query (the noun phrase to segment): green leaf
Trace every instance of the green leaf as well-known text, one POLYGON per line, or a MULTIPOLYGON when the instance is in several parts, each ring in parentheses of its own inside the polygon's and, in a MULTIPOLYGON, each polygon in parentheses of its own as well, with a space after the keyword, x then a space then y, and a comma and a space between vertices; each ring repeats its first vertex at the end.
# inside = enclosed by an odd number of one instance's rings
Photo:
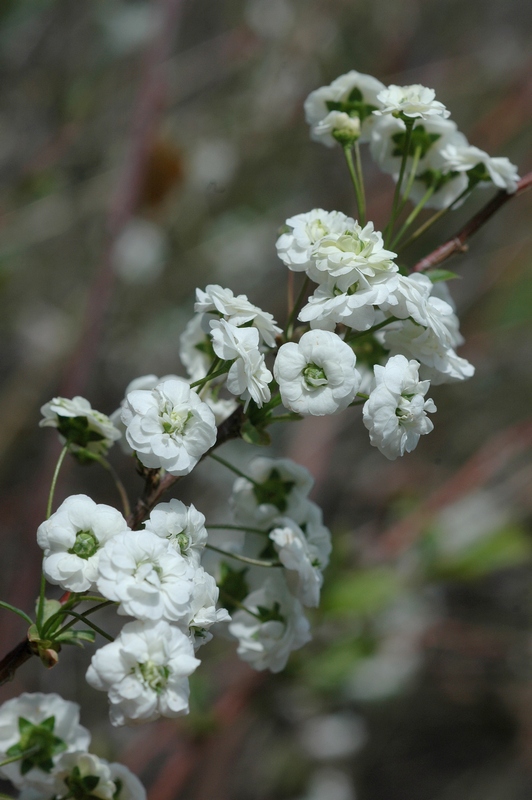
POLYGON ((340 578, 324 595, 322 606, 325 611, 338 616, 355 617, 375 614, 388 606, 401 589, 400 581, 394 570, 384 567, 376 567, 340 578))
POLYGON ((265 446, 269 446, 271 443, 271 436, 266 430, 257 428, 248 420, 246 420, 241 427, 241 435, 243 440, 252 445, 265 446))
POLYGON ((432 283, 435 283, 443 281, 447 281, 453 279, 460 278, 463 277, 451 271, 443 269, 434 269, 434 270, 425 271, 425 275, 430 279, 432 283))
POLYGON ((93 630, 69 630, 64 633, 54 637, 54 641, 62 644, 71 645, 82 647, 84 642, 94 643, 96 634, 93 630))

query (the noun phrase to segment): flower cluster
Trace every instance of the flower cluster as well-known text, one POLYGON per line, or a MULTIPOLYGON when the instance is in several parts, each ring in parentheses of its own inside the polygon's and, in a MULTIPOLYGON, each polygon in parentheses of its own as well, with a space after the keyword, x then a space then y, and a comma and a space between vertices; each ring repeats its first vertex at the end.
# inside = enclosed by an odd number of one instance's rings
POLYGON ((423 201, 424 207, 442 209, 458 203, 477 186, 494 186, 509 193, 516 192, 518 178, 517 169, 506 157, 493 157, 469 143, 450 118, 450 113, 440 101, 436 100, 434 90, 418 84, 406 86, 391 85, 386 87, 371 76, 352 71, 333 81, 330 85, 313 91, 305 101, 305 111, 313 139, 331 147, 337 142, 345 146, 358 142, 369 142, 371 155, 379 167, 398 181, 402 157, 406 156, 406 173, 412 176, 409 196, 415 203, 423 201))
POLYGON ((11 761, 0 768, 0 776, 9 780, 19 789, 37 800, 48 800, 74 797, 78 800, 91 800, 96 797, 105 800, 146 800, 146 792, 138 778, 120 763, 110 763, 88 752, 90 741, 90 733, 79 724, 79 705, 61 698, 58 694, 26 693, 3 704, 0 708, 0 762, 11 761))
MULTIPOLYGON (((84 398, 56 398, 44 406, 41 425, 56 427, 67 451, 112 469, 103 456, 116 440, 146 480, 145 491, 131 515, 124 489, 118 481, 125 515, 82 494, 70 496, 38 527, 37 542, 44 552, 43 575, 67 593, 60 601, 40 597, 36 622, 29 637, 42 658, 54 660, 63 644, 91 640, 98 631, 111 641, 95 651, 86 676, 91 687, 108 693, 112 724, 135 724, 189 712, 189 678, 199 666, 198 649, 220 630, 237 641, 237 654, 257 670, 282 671, 291 653, 310 640, 310 625, 303 609, 317 607, 332 541, 319 507, 308 498, 314 482, 309 472, 289 459, 255 458, 243 471, 212 452, 233 437, 258 445, 268 444, 268 425, 307 416, 333 415, 360 404, 371 444, 390 460, 412 451, 433 426, 434 401, 428 396, 431 385, 467 380, 475 369, 455 351, 463 343, 456 311, 445 282, 450 274, 408 274, 396 251, 403 235, 423 207, 450 208, 480 185, 490 183, 509 192, 516 191, 516 169, 504 158, 493 158, 469 145, 431 89, 419 85, 386 87, 374 78, 352 71, 307 97, 305 109, 314 140, 343 146, 356 192, 359 221, 341 212, 316 209, 287 218, 277 241, 278 258, 291 272, 302 273, 299 300, 291 304, 285 329, 246 297, 214 283, 196 291, 195 314, 180 338, 180 357, 187 374, 145 375, 130 382, 120 406, 110 418, 94 410, 84 398), (237 474, 230 500, 233 517, 228 524, 207 526, 203 513, 177 499, 159 503, 164 489, 196 468, 208 455, 237 474), (358 142, 368 142, 373 159, 397 181, 390 221, 382 233, 366 218, 358 142), (79 614, 78 604, 96 601, 129 618, 114 641, 88 617, 99 605, 79 614), (419 202, 397 232, 407 200, 419 202), (73 631, 69 614, 94 629, 73 631)), ((135 781, 87 753, 88 735, 79 725, 76 708, 53 696, 34 695, 0 709, 0 744, 7 757, 20 754, 20 762, 6 765, 3 773, 19 785, 35 785, 40 796, 141 800, 135 781)))

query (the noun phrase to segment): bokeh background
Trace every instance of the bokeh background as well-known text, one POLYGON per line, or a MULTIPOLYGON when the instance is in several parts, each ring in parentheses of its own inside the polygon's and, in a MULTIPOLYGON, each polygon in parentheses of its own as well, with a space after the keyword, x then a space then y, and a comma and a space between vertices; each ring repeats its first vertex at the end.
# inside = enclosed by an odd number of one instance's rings
MULTIPOLYGON (((193 310, 194 288, 214 281, 242 293, 283 321, 286 309, 286 272, 274 254, 277 231, 288 216, 319 206, 353 213, 352 191, 340 153, 309 141, 301 104, 310 91, 353 68, 388 82, 432 85, 473 144, 517 163, 522 176, 530 169, 532 5, 524 0, 371 0, 4 0, 0 5, 0 475, 1 597, 30 611, 37 591, 40 553, 34 543, 59 445, 51 431, 38 430, 39 406, 55 394, 82 394, 106 414, 117 408, 127 382, 141 374, 179 372, 178 338, 193 310)), ((313 495, 333 533, 334 557, 326 575, 323 605, 312 617, 314 638, 279 676, 254 673, 235 658, 234 645, 220 639, 199 652, 204 663, 193 678, 191 717, 129 730, 112 730, 106 719, 106 697, 89 689, 83 679, 90 652, 63 652, 59 668, 47 673, 34 658, 1 691, 2 701, 24 690, 57 691, 82 704, 82 722, 92 729, 95 753, 128 764, 145 781, 151 800, 528 800, 532 795, 531 383, 530 325, 532 317, 531 195, 512 200, 471 242, 470 252, 448 263, 462 278, 451 282, 467 343, 461 351, 478 369, 471 382, 430 391, 438 407, 434 430, 412 454, 392 464, 370 446, 357 408, 335 418, 313 419, 275 431, 271 453, 288 455, 306 465, 317 478, 313 495)), ((219 465, 205 463, 179 487, 179 498, 197 505, 212 523, 225 521, 232 478, 219 465)), ((83 491, 101 502, 117 503, 106 473, 71 463, 64 471, 56 498, 83 491)), ((411 264, 454 232, 491 194, 481 194, 435 227, 425 241, 404 254, 411 264)), ((392 183, 366 160, 369 217, 381 228, 391 203, 392 183)), ((1 654, 25 635, 21 620, 1 611, 1 654)), ((142 481, 118 451, 111 457, 134 499, 142 481)), ((229 460, 249 459, 260 450, 237 442, 224 447, 229 460)))

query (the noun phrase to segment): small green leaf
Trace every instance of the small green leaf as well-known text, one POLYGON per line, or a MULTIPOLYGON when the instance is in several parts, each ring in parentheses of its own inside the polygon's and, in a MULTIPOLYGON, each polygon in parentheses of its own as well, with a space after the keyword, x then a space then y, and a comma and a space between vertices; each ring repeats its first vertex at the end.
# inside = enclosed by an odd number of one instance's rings
POLYGON ((452 279, 461 278, 461 276, 451 271, 442 269, 433 269, 435 270, 426 271, 425 274, 431 281, 433 283, 435 283, 443 281, 447 281, 452 279))
POLYGON ((250 444, 260 446, 269 446, 271 443, 271 436, 266 430, 257 428, 248 420, 246 420, 241 427, 241 435, 243 440, 250 444))
POLYGON ((91 630, 70 630, 53 638, 55 639, 53 640, 62 644, 80 646, 78 647, 83 647, 83 642, 95 643, 95 632, 91 630))

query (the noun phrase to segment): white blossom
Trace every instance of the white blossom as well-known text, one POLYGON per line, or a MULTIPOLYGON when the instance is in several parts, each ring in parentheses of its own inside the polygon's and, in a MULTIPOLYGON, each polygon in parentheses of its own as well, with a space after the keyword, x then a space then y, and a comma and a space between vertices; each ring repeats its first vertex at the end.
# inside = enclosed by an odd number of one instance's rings
POLYGON ((126 624, 115 641, 97 650, 93 656, 87 674, 87 681, 93 688, 108 692, 110 705, 110 717, 113 725, 136 724, 154 720, 161 716, 176 717, 189 712, 188 702, 189 692, 188 677, 200 663, 194 656, 193 647, 189 637, 178 628, 162 620, 157 622, 145 622, 137 621, 126 624))
POLYGON ((413 119, 428 119, 438 116, 446 118, 451 114, 440 101, 435 100, 435 90, 418 84, 402 86, 392 84, 380 92, 377 96, 381 108, 373 112, 376 115, 392 114, 396 116, 400 115, 413 119))
POLYGON ((313 209, 312 211, 296 215, 286 220, 285 227, 289 229, 280 235, 276 243, 277 253, 282 262, 292 271, 307 271, 313 266, 313 254, 315 245, 326 235, 342 234, 355 228, 355 220, 338 211, 327 212, 322 209, 313 209))
MULTIPOLYGON (((445 346, 432 329, 420 327, 408 319, 400 323, 396 323, 387 330, 384 336, 385 345, 390 351, 391 356, 398 354, 415 359, 421 363, 420 376, 431 381, 435 385, 454 382, 464 380, 473 376, 475 369, 467 360, 457 355, 452 346, 445 346)), ((449 321, 450 328, 456 318, 454 313, 449 321)))
POLYGON ((142 463, 149 468, 163 468, 174 476, 189 474, 201 457, 215 443, 217 433, 214 416, 210 409, 190 387, 186 381, 177 379, 160 382, 152 391, 138 390, 128 393, 122 413, 122 419, 127 427, 126 439, 142 463))
POLYGON ((229 627, 229 631, 239 642, 237 652, 239 656, 257 670, 269 669, 273 672, 279 672, 284 668, 291 652, 301 647, 310 640, 309 623, 304 614, 301 604, 289 591, 281 575, 277 574, 266 578, 261 588, 251 593, 243 600, 243 604, 249 611, 239 610, 235 613, 229 627))
POLYGON ((306 119, 311 127, 311 138, 330 147, 334 146, 335 140, 329 131, 323 124, 330 111, 342 112, 360 121, 361 129, 361 141, 367 141, 374 121, 372 110, 380 107, 380 103, 377 99, 379 93, 385 88, 383 84, 372 76, 352 70, 334 80, 330 85, 322 87, 310 93, 305 102, 304 106, 306 119))
POLYGON ((315 544, 295 521, 286 516, 276 520, 276 526, 269 534, 269 538, 273 541, 281 562, 288 571, 286 578, 289 588, 293 590, 296 597, 306 606, 317 607, 319 603, 320 591, 323 581, 322 571, 326 565, 326 560, 322 558, 321 548, 315 544))
POLYGON ((51 517, 40 525, 37 532, 37 542, 44 552, 43 571, 46 578, 49 582, 70 591, 79 592, 87 591, 95 583, 98 573, 98 566, 101 549, 108 540, 130 529, 121 513, 111 506, 96 503, 86 495, 75 495, 67 498, 51 517))
POLYGON ((195 314, 187 324, 180 338, 179 356, 189 375, 191 382, 195 382, 205 377, 210 366, 214 358, 214 353, 208 332, 204 327, 204 320, 202 314, 195 314))
POLYGON ((132 455, 133 451, 127 442, 125 438, 126 427, 121 416, 123 408, 126 402, 126 398, 129 393, 136 390, 152 390, 160 383, 167 380, 181 380, 177 375, 170 374, 162 377, 158 377, 153 374, 149 374, 133 379, 127 386, 119 408, 110 415, 110 419, 121 435, 119 442, 120 447, 126 455, 132 455))
POLYGON ((202 394, 202 400, 206 403, 213 413, 215 418, 215 422, 218 427, 221 424, 235 411, 238 406, 238 402, 233 398, 220 398, 217 394, 216 388, 212 393, 209 389, 202 394))
POLYGON ((173 498, 168 502, 160 503, 153 508, 148 519, 145 524, 145 529, 170 542, 177 552, 198 567, 207 541, 207 532, 205 526, 205 516, 195 508, 192 504, 188 507, 177 499, 173 498))
POLYGON ((16 786, 33 785, 39 788, 44 785, 51 785, 53 780, 53 770, 61 753, 87 750, 90 743, 90 733, 79 724, 79 706, 75 703, 65 700, 57 694, 24 693, 19 696, 5 702, 0 708, 0 762, 40 744, 40 749, 28 757, 3 766, 0 770, 0 775, 8 779, 16 786))
POLYGON ((246 471, 251 479, 237 478, 234 484, 230 501, 236 520, 242 525, 266 530, 271 527, 276 517, 287 516, 299 521, 304 518, 308 495, 313 485, 313 478, 307 469, 289 459, 275 459, 263 457, 257 457, 247 465, 246 471))
POLYGON ((345 282, 346 288, 362 278, 370 280, 385 280, 393 273, 398 272, 398 267, 393 263, 396 253, 385 249, 382 234, 374 229, 373 222, 368 222, 363 229, 356 221, 352 229, 339 233, 325 235, 315 245, 312 252, 313 263, 307 274, 317 283, 324 283, 330 278, 341 279, 345 282))
POLYGON ((350 279, 332 279, 318 286, 298 315, 299 321, 310 322, 310 328, 334 331, 336 324, 340 323, 360 331, 368 330, 380 320, 377 307, 387 303, 394 294, 400 276, 396 273, 385 273, 369 280, 364 276, 359 276, 357 281, 350 286, 346 286, 350 279))
POLYGON ((76 396, 72 399, 57 397, 42 406, 41 411, 44 417, 39 423, 39 427, 53 427, 58 429, 62 443, 70 442, 72 451, 76 452, 81 447, 99 455, 105 455, 114 442, 122 436, 108 416, 92 408, 88 400, 80 396, 76 396))
POLYGON ((430 381, 419 381, 419 363, 414 360, 408 361, 403 355, 396 355, 389 359, 385 366, 375 365, 376 386, 363 408, 363 421, 370 434, 370 443, 381 451, 389 460, 393 460, 407 452, 411 452, 416 446, 421 435, 429 433, 433 428, 433 424, 425 413, 437 411, 432 399, 424 400, 430 385, 430 381))
POLYGON ((283 403, 288 409, 297 413, 314 415, 318 416, 337 413, 345 409, 355 397, 360 380, 359 375, 355 368, 356 357, 352 349, 335 334, 329 331, 314 330, 305 333, 297 344, 292 342, 287 343, 280 348, 274 366, 274 374, 279 386, 283 403))
POLYGON ((213 576, 206 572, 203 568, 199 567, 194 574, 194 585, 191 603, 191 611, 187 621, 195 650, 212 639, 211 627, 217 623, 229 621, 231 617, 225 608, 216 609, 219 596, 219 589, 213 576))
POLYGON ((519 179, 516 166, 505 157, 491 157, 484 151, 467 143, 458 144, 454 143, 449 143, 442 154, 446 162, 445 171, 468 172, 479 166, 483 166, 486 174, 480 180, 480 185, 489 185, 490 181, 497 187, 511 194, 516 192, 519 179))
POLYGON ((361 126, 359 118, 350 116, 346 113, 341 111, 331 111, 313 127, 313 137, 317 140, 324 140, 331 136, 334 140, 347 143, 353 142, 360 138, 361 126))
POLYGON ((208 285, 204 291, 196 288, 196 296, 195 311, 204 314, 204 330, 208 330, 208 323, 210 315, 222 316, 232 325, 238 327, 250 322, 259 332, 261 338, 268 347, 275 347, 275 337, 282 332, 271 314, 264 311, 249 301, 246 295, 239 295, 235 296, 231 290, 217 285, 208 285))
POLYGON ((106 598, 119 602, 118 613, 135 617, 142 620, 153 620, 164 619, 175 622, 184 619, 189 613, 193 587, 194 565, 175 550, 172 544, 149 531, 138 531, 116 536, 100 551, 98 589, 106 598))
POLYGON ((108 765, 111 773, 111 777, 117 788, 117 794, 115 794, 114 800, 147 800, 146 789, 136 775, 131 772, 127 767, 120 763, 115 762, 108 765))
POLYGON ((210 322, 214 351, 218 357, 226 361, 233 361, 227 376, 227 387, 230 392, 241 397, 245 402, 245 410, 251 398, 260 407, 271 399, 271 393, 268 385, 272 379, 272 375, 265 365, 264 356, 259 349, 259 334, 256 328, 238 328, 225 320, 210 322))
POLYGON ((100 800, 113 800, 117 788, 112 778, 110 767, 106 761, 86 752, 65 753, 59 758, 53 776, 54 780, 53 795, 57 798, 69 797, 100 798, 100 800), (91 782, 89 788, 85 782, 88 778, 91 782))

